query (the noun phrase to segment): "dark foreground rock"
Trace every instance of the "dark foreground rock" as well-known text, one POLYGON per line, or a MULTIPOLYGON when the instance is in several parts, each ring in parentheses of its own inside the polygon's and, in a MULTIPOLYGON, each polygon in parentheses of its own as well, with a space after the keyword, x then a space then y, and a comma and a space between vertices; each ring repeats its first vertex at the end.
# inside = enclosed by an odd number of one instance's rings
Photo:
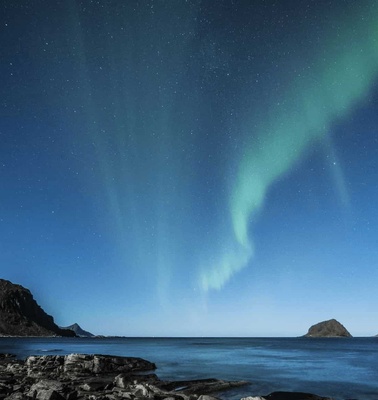
POLYGON ((114 400, 127 399, 131 400, 144 398, 161 400, 165 399, 174 400, 211 400, 215 398, 205 395, 248 384, 242 381, 233 382, 211 379, 188 381, 166 382, 161 380, 153 373, 147 374, 143 372, 152 371, 156 368, 155 364, 140 358, 98 355, 71 354, 64 356, 49 355, 45 356, 32 356, 23 361, 16 360, 12 355, 0 355, 0 399, 13 400, 114 400))
POLYGON ((308 333, 304 337, 353 337, 342 324, 334 319, 329 320, 321 322, 314 325, 309 328, 308 333))
MULTIPOLYGON (((139 400, 143 399, 160 400, 218 400, 208 394, 218 392, 249 384, 244 381, 226 381, 214 379, 208 379, 185 381, 162 381, 153 373, 146 373, 156 369, 155 364, 140 358, 98 355, 71 354, 64 356, 49 355, 45 356, 32 356, 23 361, 16 360, 14 356, 7 354, 0 354, 0 400, 139 400)), ((265 396, 246 397, 241 400, 333 400, 306 393, 284 392, 275 392, 265 396)))

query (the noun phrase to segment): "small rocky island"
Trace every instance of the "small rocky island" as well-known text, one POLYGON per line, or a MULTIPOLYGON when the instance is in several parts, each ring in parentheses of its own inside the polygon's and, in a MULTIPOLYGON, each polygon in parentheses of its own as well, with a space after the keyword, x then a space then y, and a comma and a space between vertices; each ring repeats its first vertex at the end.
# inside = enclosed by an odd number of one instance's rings
MULTIPOLYGON (((145 373, 156 369, 155 364, 140 358, 115 356, 75 354, 65 355, 30 356, 25 361, 17 360, 9 354, 0 354, 0 400, 11 400, 139 400, 143 399, 158 400, 214 400, 218 399, 209 395, 249 384, 244 381, 227 381, 215 379, 208 379, 185 381, 162 381, 153 373, 145 373)), ((331 400, 331 399, 305 393, 281 392, 275 392, 266 396, 246 397, 242 400, 331 400)))
POLYGON ((334 319, 330 320, 324 321, 316 324, 310 327, 307 334, 303 337, 318 337, 316 338, 325 337, 353 337, 342 324, 334 319))

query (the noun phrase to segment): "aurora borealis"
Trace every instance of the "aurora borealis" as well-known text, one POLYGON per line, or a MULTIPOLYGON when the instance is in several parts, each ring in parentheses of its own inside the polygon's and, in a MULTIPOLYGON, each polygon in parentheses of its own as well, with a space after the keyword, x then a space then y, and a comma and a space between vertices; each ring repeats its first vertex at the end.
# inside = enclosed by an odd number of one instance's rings
POLYGON ((0 261, 2 277, 30 288, 62 326, 78 322, 87 330, 102 334, 149 335, 299 335, 317 320, 338 318, 356 335, 376 334, 377 301, 373 296, 377 279, 377 187, 378 5, 372 1, 294 1, 289 3, 268 1, 86 1, 6 2, 2 6, 1 117, 0 134, 2 198, 0 209, 1 243, 0 261))
POLYGON ((293 78, 293 82, 289 82, 287 93, 282 96, 282 103, 278 97, 277 106, 267 116, 267 123, 247 147, 247 151, 240 161, 236 182, 231 194, 230 206, 235 239, 242 249, 240 255, 226 256, 226 260, 216 264, 209 274, 205 272, 204 281, 204 288, 221 288, 235 272, 247 265, 253 251, 248 232, 251 221, 264 203, 266 193, 275 180, 288 171, 314 141, 324 139, 330 131, 333 123, 352 111, 357 104, 365 98, 377 77, 378 63, 377 20, 366 21, 362 16, 353 24, 353 36, 361 37, 365 40, 356 44, 350 36, 350 26, 343 24, 337 33, 337 37, 329 37, 333 44, 323 46, 323 56, 327 63, 314 61, 309 70, 293 78), (349 46, 344 48, 346 42, 349 46))

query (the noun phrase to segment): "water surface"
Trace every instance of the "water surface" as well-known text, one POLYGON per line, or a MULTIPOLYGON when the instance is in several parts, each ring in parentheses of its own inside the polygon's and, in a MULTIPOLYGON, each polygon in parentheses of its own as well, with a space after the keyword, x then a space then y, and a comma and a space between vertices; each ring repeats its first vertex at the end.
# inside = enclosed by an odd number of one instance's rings
POLYGON ((156 372, 161 379, 174 380, 204 378, 212 377, 231 380, 246 380, 252 383, 247 387, 243 387, 223 394, 219 397, 233 400, 250 395, 263 395, 275 391, 304 391, 332 397, 338 400, 350 399, 369 400, 378 400, 378 338, 315 339, 311 338, 103 338, 99 339, 75 338, 0 338, 0 352, 15 353, 20 359, 30 355, 47 354, 62 354, 76 353, 105 354, 141 357, 156 363, 158 368, 156 372))

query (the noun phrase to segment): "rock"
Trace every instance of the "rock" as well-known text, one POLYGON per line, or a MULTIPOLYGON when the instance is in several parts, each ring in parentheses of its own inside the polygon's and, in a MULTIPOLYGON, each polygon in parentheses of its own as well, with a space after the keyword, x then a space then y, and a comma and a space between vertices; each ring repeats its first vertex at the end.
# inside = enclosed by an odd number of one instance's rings
POLYGON ((265 400, 333 400, 325 397, 321 397, 313 394, 296 392, 274 392, 262 398, 265 400))
POLYGON ((120 388, 125 389, 131 382, 131 378, 129 374, 120 374, 115 377, 114 384, 117 388, 120 388))
POLYGON ((29 391, 29 396, 32 397, 36 397, 35 394, 42 390, 50 390, 59 392, 63 392, 64 390, 64 384, 56 380, 47 380, 41 379, 36 382, 36 383, 32 385, 29 391))
POLYGON ((11 336, 75 336, 74 332, 60 329, 55 323, 53 317, 47 314, 37 303, 29 290, 19 285, 14 284, 6 280, 0 279, 0 335, 11 336))
POLYGON ((3 398, 9 395, 13 392, 15 392, 12 385, 3 383, 0 383, 0 397, 3 398))
POLYGON ((134 396, 139 397, 146 397, 150 398, 153 397, 153 392, 146 387, 146 386, 142 384, 139 384, 135 385, 131 385, 128 389, 134 396))
POLYGON ((1 362, 9 360, 13 360, 17 357, 13 354, 6 353, 4 354, 0 354, 0 360, 1 362))
POLYGON ((95 392, 101 390, 105 390, 105 388, 109 387, 109 384, 110 382, 106 380, 101 380, 95 379, 97 380, 91 380, 86 382, 80 386, 80 389, 90 392, 95 392))
POLYGON ((65 395, 67 391, 67 386, 61 382, 56 380, 41 379, 32 385, 26 395, 30 398, 38 400, 60 400, 65 399, 65 395))
POLYGON ((27 396, 22 393, 18 392, 10 394, 8 397, 5 397, 4 400, 31 400, 27 396))
POLYGON ((177 393, 182 393, 187 395, 194 394, 199 394, 199 395, 211 393, 230 389, 236 387, 244 386, 249 383, 245 381, 226 381, 215 379, 201 379, 203 380, 181 381, 167 382, 159 385, 160 388, 169 391, 174 391, 177 393))
POLYGON ((198 398, 198 400, 219 400, 218 398, 207 395, 200 395, 198 398))
POLYGON ((352 337, 352 336, 341 323, 334 319, 329 320, 321 322, 310 327, 307 334, 303 337, 352 337))
POLYGON ((67 394, 66 396, 66 400, 76 400, 78 398, 78 394, 76 390, 72 391, 68 393, 67 394))
POLYGON ((266 400, 262 397, 258 396, 251 396, 243 398, 240 400, 266 400))
POLYGON ((11 363, 6 366, 6 372, 15 375, 19 375, 26 372, 26 367, 17 363, 11 363))
POLYGON ((138 371, 147 371, 157 369, 155 364, 140 358, 115 356, 96 355, 71 354, 64 357, 64 365, 63 369, 65 373, 72 374, 92 374, 115 373, 138 371))
POLYGON ((151 384, 155 384, 159 382, 160 382, 158 378, 155 374, 141 375, 136 375, 123 373, 118 375, 114 378, 114 386, 122 389, 126 389, 129 385, 136 384, 141 382, 145 382, 151 384))
POLYGON ((37 400, 65 400, 65 399, 62 395, 57 392, 53 390, 40 390, 37 394, 35 398, 37 400))
POLYGON ((46 355, 48 356, 31 356, 26 359, 25 366, 27 369, 27 376, 37 378, 40 377, 48 377, 46 376, 55 377, 60 375, 63 369, 64 360, 64 356, 46 355))
POLYGON ((61 329, 70 330, 74 332, 78 337, 92 337, 96 336, 91 333, 82 329, 77 323, 75 323, 71 325, 66 327, 61 327, 61 329))
POLYGON ((252 396, 243 398, 240 400, 331 400, 333 399, 318 396, 313 394, 297 392, 274 392, 270 394, 262 396, 252 396))

